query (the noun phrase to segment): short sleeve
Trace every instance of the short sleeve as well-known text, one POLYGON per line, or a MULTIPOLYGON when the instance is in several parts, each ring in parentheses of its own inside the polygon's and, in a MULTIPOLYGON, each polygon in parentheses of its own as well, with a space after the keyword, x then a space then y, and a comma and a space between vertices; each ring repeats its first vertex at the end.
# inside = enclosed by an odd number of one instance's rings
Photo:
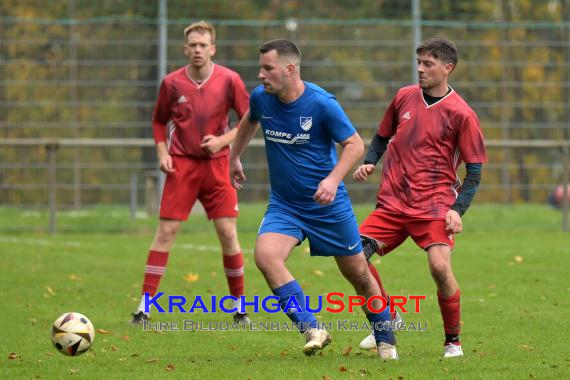
POLYGON ((477 117, 473 111, 461 118, 458 139, 458 143, 461 154, 461 159, 467 163, 483 163, 487 162, 486 150, 484 141, 484 137, 477 117))
POLYGON ((236 73, 233 77, 233 88, 234 92, 233 97, 233 108, 237 113, 240 120, 244 116, 247 111, 249 107, 249 95, 246 89, 245 85, 240 76, 236 73))
POLYGON ((377 133, 380 137, 390 138, 396 134, 398 121, 397 118, 397 95, 391 102, 389 106, 379 124, 378 128, 377 133))
POLYGON ((326 129, 336 143, 344 141, 356 133, 356 131, 348 117, 336 99, 331 97, 325 101, 324 108, 324 125, 326 129))

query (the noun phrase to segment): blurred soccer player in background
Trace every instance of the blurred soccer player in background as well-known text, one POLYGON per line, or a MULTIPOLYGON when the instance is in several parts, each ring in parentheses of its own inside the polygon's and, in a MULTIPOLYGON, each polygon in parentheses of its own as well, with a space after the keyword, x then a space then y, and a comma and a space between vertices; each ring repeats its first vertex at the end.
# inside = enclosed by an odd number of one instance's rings
MULTIPOLYGON (((185 42, 184 53, 188 60, 188 64, 168 74, 162 82, 153 116, 153 130, 160 167, 166 176, 160 208, 160 218, 155 237, 149 250, 142 289, 143 296, 137 311, 133 315, 131 322, 137 324, 150 317, 144 310, 144 293, 155 295, 167 265, 169 252, 182 222, 187 219, 196 200, 201 201, 209 220, 213 220, 223 255, 223 264, 231 295, 237 297, 244 294, 244 272, 243 257, 237 235, 236 220, 238 213, 237 193, 229 181, 229 145, 235 138, 237 129, 230 129, 229 112, 232 108, 241 119, 249 107, 249 96, 242 80, 236 72, 211 61, 216 51, 214 26, 201 20, 184 29, 185 42)), ((236 322, 250 323, 247 314, 239 312, 233 315, 236 322)))
MULTIPOLYGON (((432 38, 423 43, 416 49, 419 78, 419 84, 401 88, 389 106, 370 145, 363 164, 353 173, 356 180, 364 181, 374 172, 376 164, 385 152, 381 182, 377 197, 376 208, 360 226, 364 250, 368 258, 375 252, 385 255, 400 245, 410 235, 418 246, 426 251, 431 274, 435 282, 445 332, 444 357, 457 357, 463 355, 460 339, 460 290, 451 267, 451 255, 454 244, 454 235, 462 231, 462 216, 470 205, 480 183, 482 163, 487 162, 483 135, 476 114, 452 87, 448 86, 448 78, 456 66, 458 53, 456 47, 450 42, 441 38, 432 38), (462 184, 455 172, 462 161, 466 163, 466 176, 462 184)), ((381 284, 375 268, 370 264, 371 270, 381 284)))
MULTIPOLYGON (((287 40, 272 40, 260 47, 260 70, 258 76, 262 84, 252 91, 249 113, 242 119, 230 158, 230 175, 235 187, 240 189, 245 178, 240 158, 250 140, 261 125, 265 142, 271 185, 270 200, 259 230, 255 248, 255 262, 284 310, 292 296, 299 302, 301 310, 289 309, 287 316, 302 327, 307 341, 302 351, 309 357, 332 341, 329 332, 319 327, 315 316, 306 309, 304 291, 285 265, 291 251, 307 237, 312 255, 334 256, 341 271, 354 287, 357 293, 367 298, 380 294, 380 288, 369 272, 361 247, 357 224, 349 197, 342 180, 364 153, 363 142, 334 96, 314 84, 302 81, 300 74, 301 52, 295 43, 287 40), (337 160, 336 142, 343 146, 342 156, 337 160)), ((388 309, 378 314, 364 309, 369 321, 379 327, 375 329, 379 355, 384 360, 397 358, 393 331, 382 328, 381 324, 390 320, 388 309)), ((376 310, 381 308, 381 301, 375 300, 373 306, 376 310)))

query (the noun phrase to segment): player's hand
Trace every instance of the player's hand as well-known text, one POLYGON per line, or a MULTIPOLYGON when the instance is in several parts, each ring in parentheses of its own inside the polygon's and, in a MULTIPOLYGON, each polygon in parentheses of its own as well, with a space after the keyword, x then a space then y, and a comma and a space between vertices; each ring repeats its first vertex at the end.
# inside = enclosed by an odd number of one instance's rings
POLYGON ((173 168, 173 163, 172 158, 169 154, 165 154, 160 156, 159 157, 160 170, 167 174, 169 173, 173 173, 175 170, 174 166, 173 168))
POLYGON ((246 181, 246 177, 243 171, 243 167, 239 158, 232 158, 230 161, 230 178, 232 185, 235 189, 240 190, 243 188, 243 183, 246 181))
POLYGON ((462 220, 460 215, 454 210, 450 209, 446 214, 445 220, 446 222, 446 230, 447 230, 454 234, 462 232, 462 220))
POLYGON ((225 146, 224 142, 220 139, 220 137, 212 135, 205 135, 201 141, 200 146, 204 151, 211 155, 212 155, 218 152, 225 146))
POLYGON ((369 175, 371 175, 375 170, 375 165, 369 164, 362 164, 357 168, 353 174, 353 177, 358 181, 366 181, 369 175))
POLYGON ((322 206, 330 204, 334 201, 338 187, 339 183, 333 179, 328 177, 319 183, 318 188, 316 192, 313 197, 314 200, 322 206))

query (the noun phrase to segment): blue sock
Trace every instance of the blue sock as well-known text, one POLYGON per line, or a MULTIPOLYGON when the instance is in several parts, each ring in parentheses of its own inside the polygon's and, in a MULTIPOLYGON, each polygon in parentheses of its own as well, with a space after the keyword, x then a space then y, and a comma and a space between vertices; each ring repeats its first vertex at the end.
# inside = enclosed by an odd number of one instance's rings
POLYGON ((367 318, 371 324, 374 330, 375 339, 377 344, 381 342, 385 342, 394 345, 396 344, 394 333, 394 326, 392 323, 388 307, 381 313, 374 313, 366 314, 367 318))
POLYGON ((296 323, 302 333, 309 327, 317 327, 317 321, 314 315, 310 312, 306 311, 305 295, 299 283, 295 280, 292 281, 273 290, 274 294, 279 297, 279 303, 283 311, 288 303, 291 297, 295 297, 299 306, 302 311, 298 311, 294 308, 289 308, 287 315, 291 320, 292 322, 296 323))

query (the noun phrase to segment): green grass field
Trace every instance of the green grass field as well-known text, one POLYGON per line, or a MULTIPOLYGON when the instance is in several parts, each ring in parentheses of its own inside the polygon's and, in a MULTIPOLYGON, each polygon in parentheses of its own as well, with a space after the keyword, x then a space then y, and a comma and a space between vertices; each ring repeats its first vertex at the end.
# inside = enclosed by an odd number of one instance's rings
MULTIPOLYGON (((424 253, 408 241, 397 251, 382 259, 375 259, 388 291, 393 294, 427 294, 421 313, 404 315, 405 321, 426 323, 426 331, 397 332, 400 361, 382 363, 373 352, 359 352, 358 343, 368 333, 355 331, 332 331, 333 343, 320 355, 307 359, 300 351, 305 339, 297 333, 268 331, 158 332, 146 331, 128 324, 129 314, 136 308, 146 256, 156 221, 154 217, 131 220, 125 208, 99 208, 79 213, 62 213, 57 220, 61 231, 56 236, 21 231, 45 231, 46 213, 0 209, 0 306, 0 378, 115 378, 326 379, 386 378, 401 379, 436 378, 462 379, 481 378, 497 379, 570 378, 570 354, 566 324, 570 313, 568 269, 570 262, 570 234, 560 231, 560 213, 543 205, 513 206, 475 205, 464 218, 465 232, 458 237, 453 267, 462 291, 463 358, 443 360, 441 356, 443 335, 435 289, 429 274, 424 253), (61 313, 74 310, 87 315, 98 330, 92 350, 80 357, 66 357, 56 352, 49 339, 51 324, 61 313)), ((226 285, 214 231, 203 215, 195 215, 186 223, 172 251, 168 269, 159 289, 169 295, 226 295, 226 285), (198 274, 196 281, 188 281, 188 273, 198 274)), ((288 265, 309 296, 322 295, 332 291, 354 294, 350 286, 340 275, 332 259, 310 257, 303 245, 292 254, 288 265)), ((248 294, 269 295, 269 290, 254 264, 252 253, 257 227, 264 210, 263 205, 241 204, 242 216, 239 221, 240 236, 246 259, 246 287, 248 294)), ((221 313, 177 314, 153 314, 153 321, 181 322, 185 320, 230 322, 231 316, 221 313)), ((334 323, 338 320, 365 321, 362 311, 337 315, 321 312, 320 320, 334 323)), ((252 314, 254 321, 289 321, 282 313, 272 314, 252 314)), ((357 206, 359 221, 369 212, 371 206, 357 206)))

